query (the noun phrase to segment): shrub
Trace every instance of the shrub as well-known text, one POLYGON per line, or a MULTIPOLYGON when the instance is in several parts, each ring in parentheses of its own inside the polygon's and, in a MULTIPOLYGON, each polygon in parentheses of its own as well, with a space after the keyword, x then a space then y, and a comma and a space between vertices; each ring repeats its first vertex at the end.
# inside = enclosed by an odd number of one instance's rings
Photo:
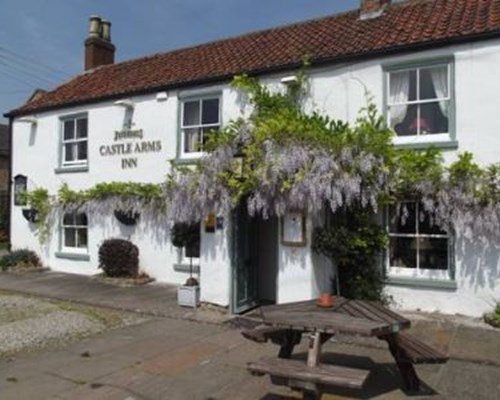
POLYGON ((495 306, 493 311, 489 313, 484 315, 484 318, 485 322, 496 328, 500 328, 500 302, 497 302, 495 306))
POLYGON ((27 249, 18 249, 20 250, 15 250, 3 256, 0 260, 0 267, 4 270, 20 265, 32 267, 40 267, 42 264, 39 257, 34 251, 27 249))
POLYGON ((99 266, 104 272, 106 276, 113 277, 137 277, 139 266, 139 251, 138 247, 129 241, 121 239, 108 239, 103 242, 99 249, 99 266))

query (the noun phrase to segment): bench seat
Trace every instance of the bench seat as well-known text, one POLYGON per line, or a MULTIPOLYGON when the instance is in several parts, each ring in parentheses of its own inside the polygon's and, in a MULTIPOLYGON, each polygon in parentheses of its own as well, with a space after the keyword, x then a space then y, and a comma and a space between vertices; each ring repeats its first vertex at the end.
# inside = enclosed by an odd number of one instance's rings
POLYGON ((262 324, 254 328, 250 329, 243 330, 241 333, 244 337, 250 340, 254 341, 258 343, 265 343, 269 340, 278 339, 286 334, 287 330, 285 329, 276 328, 262 324))
POLYGON ((304 361, 267 357, 265 357, 256 362, 248 363, 248 370, 252 373, 258 375, 268 374, 274 377, 289 379, 294 381, 305 382, 329 386, 337 386, 354 389, 361 389, 368 376, 371 371, 345 367, 341 366, 321 364, 314 367, 308 367, 304 361))
POLYGON ((407 333, 400 333, 397 337, 397 343, 400 348, 404 350, 407 356, 413 364, 440 364, 448 362, 449 357, 440 351, 430 346, 413 336, 407 333))

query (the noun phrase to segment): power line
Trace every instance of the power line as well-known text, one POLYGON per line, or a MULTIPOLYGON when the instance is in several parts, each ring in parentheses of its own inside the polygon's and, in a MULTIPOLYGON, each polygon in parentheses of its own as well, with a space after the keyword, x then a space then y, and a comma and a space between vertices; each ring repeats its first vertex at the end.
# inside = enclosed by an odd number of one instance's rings
POLYGON ((14 71, 14 73, 21 74, 23 74, 46 84, 53 85, 57 84, 56 83, 55 81, 32 72, 25 69, 25 67, 21 67, 12 65, 5 62, 0 59, 0 65, 2 65, 7 68, 14 71))
POLYGON ((27 62, 21 61, 7 54, 0 51, 0 60, 3 60, 4 63, 8 64, 14 68, 21 68, 29 71, 45 78, 56 81, 60 81, 64 79, 61 74, 57 74, 53 72, 50 72, 33 64, 27 62))
POLYGON ((26 57, 9 49, 2 45, 0 45, 0 51, 10 54, 10 55, 26 61, 48 70, 62 75, 66 78, 70 77, 70 75, 66 72, 53 67, 49 66, 34 59, 26 57))
MULTIPOLYGON (((4 70, 0 73, 4 74, 17 81, 32 88, 35 87, 35 88, 38 87, 38 83, 33 81, 28 81, 30 80, 29 77, 27 82, 26 77, 21 78, 7 70, 4 70)), ((2 64, 0 64, 0 67, 2 67, 2 64)))

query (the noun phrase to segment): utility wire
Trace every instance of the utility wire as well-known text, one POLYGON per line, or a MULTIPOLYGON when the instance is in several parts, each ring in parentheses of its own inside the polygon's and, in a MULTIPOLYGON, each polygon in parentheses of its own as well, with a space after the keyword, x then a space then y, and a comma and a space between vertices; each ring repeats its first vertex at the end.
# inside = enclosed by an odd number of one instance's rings
MULTIPOLYGON (((39 85, 40 84, 33 81, 29 81, 30 79, 26 80, 27 78, 25 77, 21 78, 7 70, 3 70, 2 72, 1 70, 1 74, 4 74, 17 81, 18 82, 28 86, 32 88, 35 87, 35 88, 39 86, 39 85)), ((2 64, 0 64, 0 67, 2 67, 2 64)))
POLYGON ((28 71, 31 73, 43 78, 51 81, 55 81, 59 82, 64 79, 61 75, 57 76, 55 73, 46 71, 47 70, 37 68, 34 64, 30 64, 19 60, 15 58, 13 58, 7 54, 5 54, 0 51, 0 61, 9 66, 13 68, 20 69, 24 71, 28 71))
POLYGON ((30 77, 38 81, 43 82, 46 84, 54 86, 56 85, 55 81, 52 80, 48 78, 42 77, 42 76, 26 70, 17 66, 13 66, 12 64, 9 64, 0 59, 0 65, 4 65, 3 66, 17 74, 22 74, 30 77))
POLYGON ((0 45, 0 52, 2 52, 10 54, 10 55, 26 61, 33 64, 37 65, 38 67, 42 67, 48 70, 56 73, 60 75, 64 76, 64 78, 68 78, 71 76, 66 72, 58 69, 47 65, 42 63, 37 60, 30 58, 24 56, 9 49, 2 45, 0 45))

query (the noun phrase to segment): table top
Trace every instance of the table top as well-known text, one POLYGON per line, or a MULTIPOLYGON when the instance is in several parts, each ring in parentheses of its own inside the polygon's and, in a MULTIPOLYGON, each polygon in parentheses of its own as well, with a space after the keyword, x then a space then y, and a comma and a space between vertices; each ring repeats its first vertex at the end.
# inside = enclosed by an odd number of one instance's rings
POLYGON ((358 300, 350 300, 340 297, 336 297, 334 306, 329 308, 320 307, 316 304, 316 300, 282 304, 262 307, 261 312, 264 323, 271 326, 302 331, 326 333, 330 334, 341 333, 358 334, 366 336, 381 336, 398 332, 403 329, 408 329, 411 324, 409 320, 377 303, 358 300))

